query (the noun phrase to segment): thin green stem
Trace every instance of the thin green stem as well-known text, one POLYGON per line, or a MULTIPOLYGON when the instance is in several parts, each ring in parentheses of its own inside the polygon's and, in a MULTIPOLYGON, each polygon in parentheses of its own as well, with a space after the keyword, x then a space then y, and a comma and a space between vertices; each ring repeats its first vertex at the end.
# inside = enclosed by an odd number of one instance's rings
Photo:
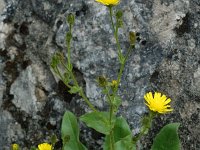
MULTIPOLYGON (((120 62, 121 66, 120 64, 120 70, 117 76, 117 85, 114 91, 113 92, 113 97, 115 97, 117 93, 118 89, 122 76, 124 70, 125 64, 129 55, 130 55, 131 49, 130 47, 125 57, 123 56, 121 48, 118 37, 118 30, 119 28, 117 24, 116 23, 116 27, 113 20, 113 13, 112 6, 109 6, 110 18, 112 27, 114 32, 114 36, 116 41, 117 47, 118 55, 120 62), (124 58, 123 62, 122 60, 121 62, 121 58, 123 59, 124 58)), ((109 92, 107 92, 107 96, 110 102, 110 124, 112 128, 112 122, 113 108, 112 99, 109 94, 109 92)), ((111 130, 110 135, 110 149, 112 150, 116 149, 114 147, 114 143, 113 130, 111 130)))
POLYGON ((95 112, 99 111, 96 109, 95 108, 88 99, 85 95, 82 89, 81 90, 80 92, 79 92, 81 96, 85 101, 90 108, 91 109, 95 112))
MULTIPOLYGON (((67 54, 68 64, 72 63, 71 62, 71 48, 70 48, 72 36, 70 36, 70 38, 71 39, 67 40, 67 53, 68 55, 67 54)), ((69 31, 70 35, 72 35, 72 26, 73 25, 69 24, 69 31)))
MULTIPOLYGON (((110 146, 111 150, 115 150, 114 145, 114 140, 113 133, 113 129, 111 129, 110 133, 110 146)), ((110 123, 111 128, 112 128, 112 122, 113 110, 113 106, 111 102, 110 107, 110 121, 109 119, 110 123)))
MULTIPOLYGON (((109 123, 111 128, 113 127, 113 123, 112 119, 113 115, 113 104, 112 103, 113 99, 110 94, 109 91, 111 90, 107 88, 109 87, 105 87, 106 95, 110 105, 108 106, 110 106, 109 109, 109 123)), ((110 142, 110 150, 114 150, 114 140, 113 133, 113 129, 111 129, 110 133, 110 138, 109 136, 110 140, 109 138, 110 142)))
POLYGON ((54 71, 60 78, 68 88, 72 88, 71 87, 67 82, 66 84, 65 80, 59 70, 57 66, 56 66, 54 71))
POLYGON ((110 150, 115 150, 114 144, 114 140, 113 131, 111 129, 110 136, 110 150))
POLYGON ((130 46, 124 60, 124 63, 121 63, 120 68, 120 70, 117 77, 117 84, 114 92, 114 96, 117 92, 119 87, 119 85, 121 81, 122 76, 124 69, 125 65, 129 55, 130 55, 132 48, 131 46, 130 46))
MULTIPOLYGON (((97 111, 90 101, 89 100, 84 93, 82 87, 79 93, 80 95, 83 99, 84 99, 87 104, 93 111, 97 111)), ((80 87, 77 81, 75 76, 74 76, 73 72, 68 69, 66 65, 62 62, 62 64, 68 71, 73 81, 75 86, 80 87)))
POLYGON ((151 126, 152 121, 155 116, 155 113, 151 111, 149 113, 148 119, 149 117, 149 121, 145 124, 144 123, 141 131, 139 134, 140 135, 138 135, 134 138, 133 143, 136 144, 138 140, 140 140, 141 137, 144 136, 151 126))
MULTIPOLYGON (((116 23, 116 28, 113 21, 113 13, 112 6, 109 6, 110 17, 113 30, 114 30, 114 36, 116 40, 117 45, 118 55, 119 57, 123 56, 122 53, 121 48, 118 37, 118 26, 116 23)), ((120 68, 120 70, 117 77, 117 86, 114 92, 114 95, 117 93, 118 89, 121 79, 125 65, 126 62, 129 55, 130 55, 131 49, 133 47, 129 47, 128 51, 125 57, 125 59, 123 63, 121 63, 120 68)))
MULTIPOLYGON (((82 87, 79 93, 80 95, 83 99, 84 99, 87 104, 94 112, 99 111, 95 109, 95 108, 89 100, 84 93, 82 87)), ((71 76, 75 86, 80 87, 72 71, 68 72, 70 73, 70 77, 71 76)))
POLYGON ((121 47, 118 39, 118 28, 117 24, 116 27, 115 27, 113 19, 113 13, 112 6, 109 6, 110 17, 112 26, 114 32, 114 36, 116 40, 117 45, 118 55, 122 55, 121 47))
MULTIPOLYGON (((71 51, 70 48, 72 36, 72 24, 69 24, 69 28, 70 38, 71 39, 67 40, 67 51, 68 55, 67 57, 68 65, 71 65, 72 67, 71 61, 71 57, 70 59, 71 55, 71 51)), ((96 112, 97 111, 90 101, 89 100, 84 93, 82 87, 81 90, 79 92, 80 95, 84 100, 90 108, 91 109, 96 112)), ((75 76, 74 75, 72 70, 68 70, 70 69, 65 65, 63 61, 61 61, 63 66, 66 68, 64 69, 67 69, 73 81, 75 86, 80 87, 77 81, 75 76)))

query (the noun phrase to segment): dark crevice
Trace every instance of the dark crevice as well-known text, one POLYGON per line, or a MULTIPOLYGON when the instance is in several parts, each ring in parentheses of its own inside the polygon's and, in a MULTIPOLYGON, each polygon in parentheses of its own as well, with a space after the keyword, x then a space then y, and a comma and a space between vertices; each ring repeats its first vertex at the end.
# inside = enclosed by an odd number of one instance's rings
POLYGON ((188 12, 186 15, 182 20, 182 24, 178 27, 177 27, 174 29, 178 36, 183 36, 185 32, 186 33, 189 33, 191 31, 190 26, 190 15, 188 12))
POLYGON ((47 129, 50 130, 56 130, 57 128, 57 126, 56 125, 52 125, 49 121, 46 125, 47 129))
POLYGON ((69 90, 69 88, 60 80, 58 83, 58 87, 57 92, 58 94, 65 102, 70 103, 72 99, 75 95, 76 94, 72 94, 68 92, 69 90))
POLYGON ((142 40, 141 43, 142 45, 146 45, 147 41, 146 40, 142 40))
POLYGON ((78 17, 79 16, 83 15, 84 16, 88 13, 89 9, 89 7, 84 3, 83 2, 82 8, 80 10, 76 11, 75 15, 78 17))
POLYGON ((0 50, 0 60, 3 62, 9 59, 9 55, 8 57, 7 52, 6 50, 0 50))
POLYGON ((23 22, 20 26, 19 30, 21 34, 25 35, 29 35, 29 30, 28 25, 30 25, 26 22, 23 22))
POLYGON ((9 111, 15 120, 20 124, 23 129, 27 130, 29 126, 29 119, 31 118, 26 112, 19 110, 12 102, 12 98, 13 100, 14 96, 7 93, 6 95, 7 100, 4 101, 2 107, 5 110, 9 111))
POLYGON ((157 81, 158 83, 159 73, 158 71, 154 71, 152 75, 151 74, 150 82, 155 84, 157 81))
POLYGON ((4 76, 4 77, 9 79, 7 80, 12 83, 13 83, 15 79, 19 76, 19 71, 17 70, 18 64, 16 62, 12 61, 8 61, 5 63, 5 67, 3 72, 5 73, 4 76))
POLYGON ((56 22, 56 26, 58 30, 59 28, 63 23, 63 21, 59 20, 56 22))

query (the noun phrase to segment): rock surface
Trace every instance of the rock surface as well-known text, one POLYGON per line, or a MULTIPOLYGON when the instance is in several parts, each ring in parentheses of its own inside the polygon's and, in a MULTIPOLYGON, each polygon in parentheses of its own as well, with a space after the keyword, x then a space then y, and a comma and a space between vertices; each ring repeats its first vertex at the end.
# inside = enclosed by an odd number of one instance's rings
MULTIPOLYGON (((0 7, 0 117, 0 147, 7 150, 11 144, 16 142, 26 149, 30 149, 30 145, 36 145, 44 141, 48 141, 50 137, 53 133, 59 136, 60 132, 60 121, 65 110, 69 110, 74 112, 78 116, 89 110, 78 95, 70 95, 64 85, 50 70, 50 64, 51 58, 56 51, 61 51, 65 53, 65 35, 68 30, 66 19, 67 14, 73 12, 76 16, 76 20, 73 32, 72 53, 72 61, 77 74, 85 89, 87 96, 95 106, 101 109, 105 109, 106 104, 95 81, 98 76, 104 75, 111 79, 115 79, 119 66, 116 50, 115 42, 108 14, 108 9, 93 0, 82 1, 78 0, 32 0, 28 1, 18 0, 0 0, 0 7)), ((129 45, 128 40, 128 35, 129 31, 134 31, 138 33, 137 44, 126 65, 119 93, 124 99, 119 113, 126 117, 132 128, 133 134, 137 134, 140 127, 139 120, 146 111, 143 100, 143 95, 149 91, 159 91, 169 96, 172 100, 172 105, 174 112, 168 115, 157 117, 154 122, 154 126, 147 136, 141 142, 140 149, 149 150, 152 143, 152 139, 161 128, 161 127, 170 122, 180 122, 181 126, 179 131, 182 144, 182 149, 187 150, 200 149, 200 141, 198 137, 200 134, 200 63, 200 15, 200 4, 199 0, 127 0, 122 2, 116 7, 123 10, 124 14, 123 18, 124 22, 124 26, 119 32, 120 41, 124 54, 129 45)), ((88 130, 83 126, 81 131, 82 141, 91 149, 97 150, 101 145, 103 137, 92 130, 88 130)), ((55 149, 61 149, 61 142, 60 138, 55 149)))

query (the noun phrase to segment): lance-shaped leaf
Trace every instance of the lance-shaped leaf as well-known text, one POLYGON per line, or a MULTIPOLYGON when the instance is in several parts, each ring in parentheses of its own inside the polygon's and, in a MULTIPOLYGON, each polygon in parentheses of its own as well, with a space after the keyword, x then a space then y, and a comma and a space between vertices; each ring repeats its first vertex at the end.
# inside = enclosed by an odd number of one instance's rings
POLYGON ((170 124, 169 124, 163 127, 159 133, 157 135, 154 140, 153 145, 151 149, 152 150, 180 150, 181 148, 180 139, 179 141, 178 132, 178 128, 180 124, 178 123, 172 123, 170 124))
MULTIPOLYGON (((109 134, 112 128, 112 125, 111 127, 109 120, 110 118, 109 114, 110 116, 109 112, 90 112, 92 113, 87 113, 81 116, 80 119, 82 121, 85 123, 86 123, 87 126, 92 128, 101 133, 107 135, 109 134)), ((112 119, 114 125, 115 118, 114 115, 112 119)))
POLYGON ((79 127, 77 121, 77 120, 74 114, 68 111, 66 111, 64 115, 62 120, 61 131, 61 136, 63 143, 63 150, 87 150, 87 149, 79 140, 79 127))

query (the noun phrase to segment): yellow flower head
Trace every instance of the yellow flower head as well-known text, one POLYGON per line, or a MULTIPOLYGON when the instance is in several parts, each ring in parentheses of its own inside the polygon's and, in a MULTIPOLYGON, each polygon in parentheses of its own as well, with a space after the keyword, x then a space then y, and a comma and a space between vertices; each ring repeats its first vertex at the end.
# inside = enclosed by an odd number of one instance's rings
POLYGON ((114 5, 118 5, 120 1, 121 0, 96 0, 96 2, 102 3, 102 4, 107 6, 112 5, 110 6, 114 5))
POLYGON ((41 150, 53 150, 52 147, 53 146, 47 143, 43 143, 39 145, 38 144, 38 149, 41 150))
POLYGON ((163 114, 174 110, 170 108, 171 106, 169 104, 171 100, 172 99, 165 97, 167 96, 163 94, 162 96, 161 93, 157 92, 155 92, 154 97, 152 93, 153 92, 148 92, 150 93, 146 93, 144 97, 144 98, 146 101, 146 103, 145 103, 149 108, 151 110, 155 112, 157 112, 163 114))
POLYGON ((12 150, 19 150, 19 145, 17 144, 12 144, 12 150))

